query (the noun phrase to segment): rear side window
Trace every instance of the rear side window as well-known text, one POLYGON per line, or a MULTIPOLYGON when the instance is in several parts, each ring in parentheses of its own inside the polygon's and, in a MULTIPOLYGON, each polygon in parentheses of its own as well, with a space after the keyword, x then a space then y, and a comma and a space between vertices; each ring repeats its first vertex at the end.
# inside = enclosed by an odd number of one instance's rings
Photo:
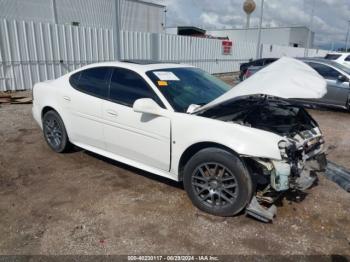
POLYGON ((131 107, 132 107, 135 101, 142 98, 150 98, 157 102, 161 107, 166 108, 151 88, 141 76, 134 72, 130 70, 120 68, 116 68, 113 72, 110 85, 110 91, 109 98, 116 103, 131 107))
POLYGON ((350 61, 350 55, 346 57, 345 60, 346 61, 350 61))
POLYGON ((338 54, 327 54, 325 57, 325 59, 330 60, 336 60, 342 56, 338 54))
POLYGON ((342 75, 338 71, 328 66, 322 64, 314 63, 307 63, 314 69, 322 76, 326 79, 329 79, 334 80, 338 79, 339 75, 342 75))
POLYGON ((87 94, 101 98, 108 98, 108 87, 110 76, 113 68, 107 67, 98 67, 96 68, 92 68, 81 71, 75 74, 70 77, 70 84, 76 89, 87 94))

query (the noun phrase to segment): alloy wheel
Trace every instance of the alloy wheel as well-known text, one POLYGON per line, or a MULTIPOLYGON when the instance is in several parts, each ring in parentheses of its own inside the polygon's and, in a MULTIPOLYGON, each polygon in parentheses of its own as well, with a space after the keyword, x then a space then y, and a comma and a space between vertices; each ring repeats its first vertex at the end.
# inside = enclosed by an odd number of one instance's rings
POLYGON ((199 199, 205 204, 211 207, 224 207, 233 204, 237 198, 238 194, 238 187, 236 179, 233 173, 229 169, 222 165, 218 163, 203 163, 196 168, 193 173, 192 178, 192 184, 194 191, 199 199))
POLYGON ((44 126, 44 131, 48 142, 52 147, 57 148, 61 145, 62 141, 62 130, 60 125, 56 119, 52 117, 47 117, 49 118, 45 119, 44 126))

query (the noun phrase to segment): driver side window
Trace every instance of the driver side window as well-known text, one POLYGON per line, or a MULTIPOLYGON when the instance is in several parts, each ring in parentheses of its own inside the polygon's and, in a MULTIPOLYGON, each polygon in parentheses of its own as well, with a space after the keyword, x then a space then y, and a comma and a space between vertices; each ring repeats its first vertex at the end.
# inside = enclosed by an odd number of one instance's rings
POLYGON ((142 98, 151 98, 163 108, 165 108, 164 104, 161 101, 151 88, 141 76, 131 70, 119 68, 115 68, 113 72, 110 84, 110 88, 109 99, 119 104, 127 106, 132 107, 135 101, 142 98))

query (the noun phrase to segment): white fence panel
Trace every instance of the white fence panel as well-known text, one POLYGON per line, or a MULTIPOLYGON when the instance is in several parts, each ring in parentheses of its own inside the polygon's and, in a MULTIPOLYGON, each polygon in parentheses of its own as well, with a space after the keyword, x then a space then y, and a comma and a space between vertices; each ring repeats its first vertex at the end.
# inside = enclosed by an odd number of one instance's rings
POLYGON ((253 52, 255 52, 253 44, 240 42, 234 43, 231 55, 222 55, 222 41, 214 39, 207 39, 174 35, 160 34, 160 60, 165 61, 187 63, 201 68, 211 73, 221 73, 237 71, 240 63, 246 61, 251 57, 253 57, 253 52))
MULTIPOLYGON (((305 48, 296 48, 287 46, 283 46, 273 45, 264 44, 263 46, 262 57, 280 57, 284 56, 295 57, 304 57, 305 55, 305 48)), ((328 52, 327 50, 313 49, 309 49, 308 56, 309 57, 324 57, 328 52)))
POLYGON ((308 55, 310 57, 325 57, 326 55, 329 51, 325 50, 317 49, 310 49, 308 55))
POLYGON ((90 63, 112 60, 114 56, 112 47, 113 43, 112 34, 112 30, 106 29, 75 27, 68 25, 58 25, 46 23, 40 23, 0 20, 0 91, 31 89, 34 83, 42 81, 56 78, 68 72, 90 63))
MULTIPOLYGON (((98 62, 114 60, 113 33, 112 29, 81 27, 31 22, 0 20, 0 91, 30 89, 37 82, 53 79, 87 64, 98 62)), ((228 56, 222 53, 222 40, 152 33, 130 32, 122 31, 120 41, 121 59, 128 60, 152 60, 185 63, 199 67, 211 73, 225 73, 238 71, 241 63, 255 58, 256 52, 256 43, 233 41, 232 53, 228 56)), ((286 46, 268 45, 262 45, 262 57, 280 57, 284 56, 303 57, 305 52, 304 48, 295 48, 286 46)), ((324 56, 328 51, 311 49, 308 56, 324 56)))
POLYGON ((151 54, 151 40, 152 34, 150 33, 138 32, 134 32, 122 31, 120 35, 121 37, 121 59, 126 60, 150 60, 152 59, 151 54))

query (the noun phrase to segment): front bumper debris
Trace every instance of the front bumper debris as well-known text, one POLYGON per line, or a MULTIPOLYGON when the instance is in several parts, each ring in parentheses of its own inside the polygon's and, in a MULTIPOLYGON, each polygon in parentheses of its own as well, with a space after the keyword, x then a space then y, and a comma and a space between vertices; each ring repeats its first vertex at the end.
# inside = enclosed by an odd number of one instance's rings
POLYGON ((325 173, 325 176, 329 179, 336 183, 346 191, 350 193, 350 171, 332 162, 329 162, 327 166, 327 169, 325 173))
POLYGON ((287 144, 289 144, 281 154, 283 160, 273 160, 258 158, 253 159, 257 165, 253 170, 253 175, 256 185, 257 191, 246 210, 247 214, 263 222, 271 222, 276 215, 276 206, 273 204, 279 196, 289 191, 297 192, 306 190, 314 185, 317 180, 317 173, 326 171, 327 161, 325 155, 324 141, 321 134, 318 129, 307 132, 303 132, 296 136, 287 144))
POLYGON ((255 218, 263 222, 268 223, 272 222, 277 213, 277 209, 275 205, 272 205, 268 208, 266 208, 259 204, 259 203, 256 197, 254 196, 251 201, 249 205, 246 209, 246 214, 255 218))

